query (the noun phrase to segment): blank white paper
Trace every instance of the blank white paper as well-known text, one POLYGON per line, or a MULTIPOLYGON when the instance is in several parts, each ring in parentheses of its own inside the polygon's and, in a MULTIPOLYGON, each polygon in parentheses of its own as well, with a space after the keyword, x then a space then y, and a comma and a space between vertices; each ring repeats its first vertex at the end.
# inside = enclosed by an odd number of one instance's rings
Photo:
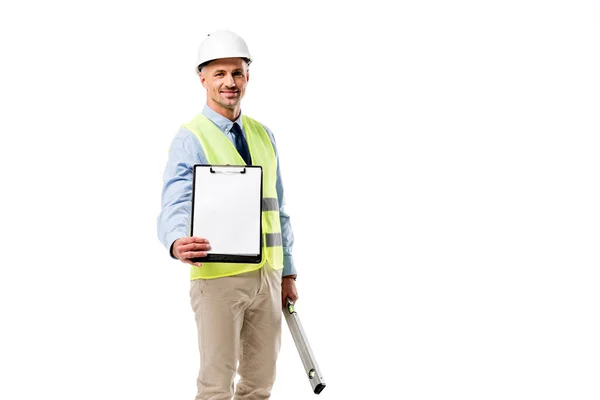
POLYGON ((211 166, 197 166, 195 179, 194 196, 193 236, 207 238, 211 246, 209 253, 239 255, 255 255, 260 253, 261 191, 261 184, 262 168, 256 167, 222 166, 212 167, 215 173, 210 172, 211 166), (246 173, 240 173, 245 168, 246 173))

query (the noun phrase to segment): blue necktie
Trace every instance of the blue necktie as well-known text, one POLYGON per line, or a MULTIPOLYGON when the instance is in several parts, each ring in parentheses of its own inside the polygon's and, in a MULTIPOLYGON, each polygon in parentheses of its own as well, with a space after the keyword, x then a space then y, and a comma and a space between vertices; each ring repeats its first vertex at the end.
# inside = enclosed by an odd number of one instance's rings
POLYGON ((243 135, 242 131, 240 127, 237 123, 233 123, 233 126, 231 130, 234 134, 235 138, 235 145, 240 155, 244 160, 247 165, 252 165, 251 157, 250 154, 247 142, 243 135))

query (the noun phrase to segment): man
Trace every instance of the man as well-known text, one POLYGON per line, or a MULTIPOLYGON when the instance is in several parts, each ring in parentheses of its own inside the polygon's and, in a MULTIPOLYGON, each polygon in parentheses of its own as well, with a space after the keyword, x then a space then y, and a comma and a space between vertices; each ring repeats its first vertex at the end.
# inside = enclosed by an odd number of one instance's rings
POLYGON ((196 67, 202 86, 206 89, 206 104, 202 112, 180 129, 172 143, 164 176, 161 213, 158 218, 158 236, 174 258, 191 265, 191 302, 197 323, 200 358, 197 400, 231 400, 255 400, 268 399, 275 379, 276 363, 281 341, 281 311, 287 297, 295 302, 298 297, 295 285, 296 273, 291 253, 293 237, 288 215, 284 212, 284 194, 274 137, 266 127, 241 113, 241 103, 250 76, 248 68, 252 60, 245 41, 232 31, 218 31, 209 35, 200 45, 196 67), (263 172, 263 261, 259 264, 194 263, 195 258, 206 256, 210 246, 210 238, 189 237, 192 193, 192 168, 194 164, 261 165, 263 172), (241 378, 234 390, 234 379, 237 372, 241 378))

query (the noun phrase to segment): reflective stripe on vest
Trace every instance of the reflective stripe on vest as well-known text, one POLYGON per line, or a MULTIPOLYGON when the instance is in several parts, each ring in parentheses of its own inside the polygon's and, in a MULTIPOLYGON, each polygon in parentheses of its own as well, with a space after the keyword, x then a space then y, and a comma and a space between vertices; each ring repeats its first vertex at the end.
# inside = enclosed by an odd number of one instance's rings
MULTIPOLYGON (((191 279, 208 279, 234 275, 259 269, 263 266, 266 260, 274 269, 283 269, 283 253, 279 211, 279 207, 276 189, 276 178, 277 162, 274 149, 268 134, 260 123, 244 115, 242 121, 253 164, 262 166, 263 176, 262 225, 262 249, 263 255, 261 263, 257 264, 225 263, 202 263, 202 267, 191 266, 191 279)), ((237 151, 233 143, 225 136, 221 130, 202 114, 198 114, 195 118, 183 126, 197 137, 203 149, 209 164, 220 165, 246 165, 237 151)))

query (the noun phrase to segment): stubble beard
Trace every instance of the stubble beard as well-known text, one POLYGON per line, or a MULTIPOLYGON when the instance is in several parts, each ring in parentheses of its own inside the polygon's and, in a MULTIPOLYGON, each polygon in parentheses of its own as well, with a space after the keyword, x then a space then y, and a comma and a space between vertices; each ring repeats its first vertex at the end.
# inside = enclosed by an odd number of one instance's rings
POLYGON ((238 107, 239 107, 242 97, 243 96, 239 96, 233 103, 227 101, 223 99, 219 96, 216 98, 211 99, 222 107, 226 109, 234 110, 238 107))

